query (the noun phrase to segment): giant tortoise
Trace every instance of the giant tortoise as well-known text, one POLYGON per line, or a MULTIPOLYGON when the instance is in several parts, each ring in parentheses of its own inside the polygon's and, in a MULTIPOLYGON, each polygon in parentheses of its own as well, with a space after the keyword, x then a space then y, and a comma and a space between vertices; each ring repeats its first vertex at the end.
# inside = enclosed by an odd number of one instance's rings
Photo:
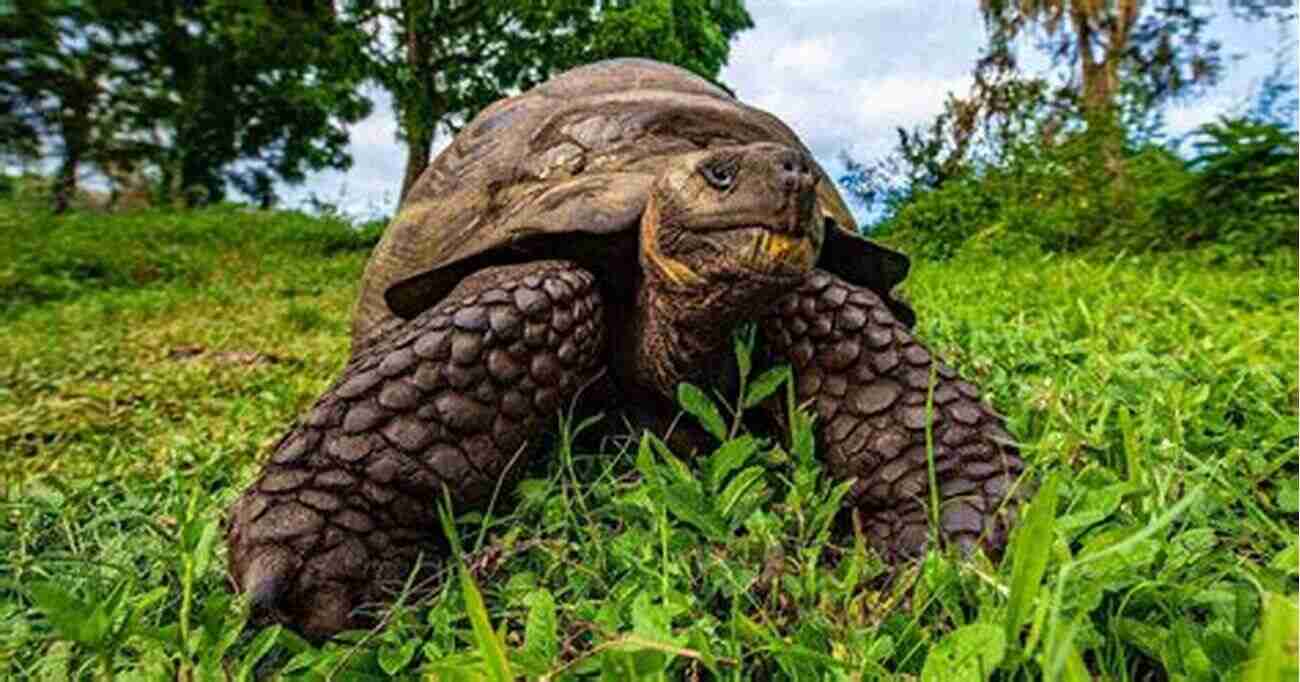
MULTIPOLYGON (((488 107, 469 123, 418 180, 368 261, 354 313, 351 357, 338 380, 275 448, 259 478, 238 500, 229 515, 229 565, 235 583, 260 613, 318 637, 359 624, 354 607, 380 597, 379 584, 404 578, 419 555, 444 552, 436 511, 445 487, 458 512, 484 506, 499 482, 510 483, 563 407, 589 392, 633 423, 663 433, 673 423, 679 382, 725 387, 735 379, 727 351, 737 326, 755 322, 769 362, 791 365, 797 397, 816 417, 818 448, 830 475, 857 479, 844 503, 875 549, 892 559, 919 554, 929 541, 931 475, 941 503, 938 538, 964 548, 998 549, 1006 542, 1008 500, 1024 464, 997 416, 968 384, 912 336, 913 311, 890 292, 909 270, 906 257, 864 239, 830 179, 787 125, 681 68, 625 58, 583 66, 488 107)), ((686 450, 701 439, 679 423, 671 443, 686 450)))

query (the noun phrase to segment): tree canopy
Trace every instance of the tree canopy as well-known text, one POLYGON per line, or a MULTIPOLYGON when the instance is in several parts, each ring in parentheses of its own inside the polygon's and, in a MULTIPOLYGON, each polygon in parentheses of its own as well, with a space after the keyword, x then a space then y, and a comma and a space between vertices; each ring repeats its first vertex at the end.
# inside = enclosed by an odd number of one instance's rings
POLYGON ((566 68, 605 58, 635 55, 677 64, 715 82, 729 54, 731 39, 753 25, 742 0, 300 0, 291 3, 241 0, 20 0, 0 8, 0 122, 9 133, 0 144, 0 154, 12 157, 46 156, 58 164, 54 207, 63 210, 87 171, 146 180, 162 202, 182 195, 189 204, 221 200, 232 186, 266 207, 274 203, 278 184, 299 182, 311 170, 348 168, 347 126, 369 113, 361 85, 371 81, 390 93, 407 156, 402 195, 428 165, 435 136, 453 133, 492 101, 527 88, 566 68))
POLYGON ((1283 28, 1296 14, 1291 4, 1274 0, 1233 0, 1215 5, 1187 0, 980 0, 990 42, 972 68, 974 85, 965 95, 949 94, 944 110, 926 125, 900 131, 894 151, 865 161, 847 157, 843 186, 879 220, 873 229, 916 254, 936 258, 950 257, 968 240, 1012 251, 1028 248, 1059 250, 1108 246, 1134 250, 1182 248, 1207 243, 1250 258, 1295 243, 1296 190, 1294 40, 1283 30, 1277 65, 1238 114, 1230 111, 1184 135, 1170 135, 1160 116, 1167 103, 1199 97, 1235 65, 1223 46, 1211 39, 1210 23, 1230 13, 1251 22, 1275 17, 1283 28), (1022 50, 1044 50, 1053 67, 1045 73, 1026 73, 1019 64, 1022 50))
POLYGON ((372 77, 391 94, 400 133, 408 148, 401 193, 403 197, 429 163, 432 144, 438 133, 454 133, 480 110, 501 97, 524 90, 567 68, 604 58, 638 56, 677 64, 713 81, 729 55, 730 40, 753 23, 741 0, 639 0, 632 2, 601 2, 597 0, 540 0, 524 3, 507 0, 352 0, 342 13, 371 36, 365 47, 372 77))
POLYGON ((0 17, 0 117, 14 121, 18 137, 9 147, 31 156, 43 145, 59 162, 55 209, 65 208, 81 174, 90 168, 109 174, 146 173, 164 199, 181 189, 190 203, 219 200, 230 182, 266 205, 273 202, 275 181, 299 182, 307 170, 347 167, 347 125, 362 118, 370 109, 358 86, 366 75, 359 62, 361 34, 338 21, 330 3, 257 3, 234 0, 21 0, 0 17))

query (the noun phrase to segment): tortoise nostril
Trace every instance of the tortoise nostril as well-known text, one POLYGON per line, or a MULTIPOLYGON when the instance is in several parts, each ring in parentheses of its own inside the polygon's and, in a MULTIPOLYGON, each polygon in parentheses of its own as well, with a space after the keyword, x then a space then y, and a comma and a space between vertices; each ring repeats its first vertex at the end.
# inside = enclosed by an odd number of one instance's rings
POLYGON ((812 159, 798 150, 787 148, 775 151, 769 158, 770 168, 776 182, 776 187, 782 194, 801 193, 809 189, 809 184, 816 184, 811 172, 813 165, 812 159))

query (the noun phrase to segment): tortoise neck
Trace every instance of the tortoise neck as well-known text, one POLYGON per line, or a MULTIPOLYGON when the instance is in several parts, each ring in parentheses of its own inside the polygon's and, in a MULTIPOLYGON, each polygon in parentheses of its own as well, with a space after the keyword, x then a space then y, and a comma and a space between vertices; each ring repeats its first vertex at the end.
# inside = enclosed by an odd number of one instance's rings
POLYGON ((729 349, 731 336, 740 323, 757 319, 782 292, 766 291, 772 287, 758 287, 746 282, 696 289, 662 286, 662 282, 649 279, 639 289, 633 335, 636 351, 635 365, 637 382, 674 401, 678 385, 684 381, 700 385, 723 385, 734 369, 729 349))

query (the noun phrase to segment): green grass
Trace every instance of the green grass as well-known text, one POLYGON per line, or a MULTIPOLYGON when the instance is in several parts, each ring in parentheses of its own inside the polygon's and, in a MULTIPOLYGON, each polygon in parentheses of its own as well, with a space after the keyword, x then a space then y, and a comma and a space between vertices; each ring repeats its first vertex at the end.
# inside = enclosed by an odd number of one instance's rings
MULTIPOLYGON (((589 448, 574 432, 602 425, 567 419, 542 462, 494 513, 456 519, 464 563, 450 562, 432 598, 389 612, 384 627, 314 648, 283 630, 245 628, 243 606, 227 592, 219 525, 223 510, 252 478, 269 446, 328 384, 346 359, 348 313, 369 240, 339 223, 226 208, 190 213, 79 214, 55 220, 27 205, 0 205, 0 492, 0 678, 75 679, 510 679, 960 679, 1294 679, 1296 671, 1297 515, 1297 289, 1294 253, 1248 267, 1201 257, 963 255, 941 265, 919 264, 906 287, 919 312, 919 335, 986 390, 1021 440, 1039 490, 1001 564, 934 555, 895 574, 831 523, 840 488, 822 477, 807 437, 776 443, 741 431, 703 460, 681 461, 654 439, 607 439, 589 448)), ((720 433, 730 435, 735 397, 683 392, 684 403, 720 433)))

